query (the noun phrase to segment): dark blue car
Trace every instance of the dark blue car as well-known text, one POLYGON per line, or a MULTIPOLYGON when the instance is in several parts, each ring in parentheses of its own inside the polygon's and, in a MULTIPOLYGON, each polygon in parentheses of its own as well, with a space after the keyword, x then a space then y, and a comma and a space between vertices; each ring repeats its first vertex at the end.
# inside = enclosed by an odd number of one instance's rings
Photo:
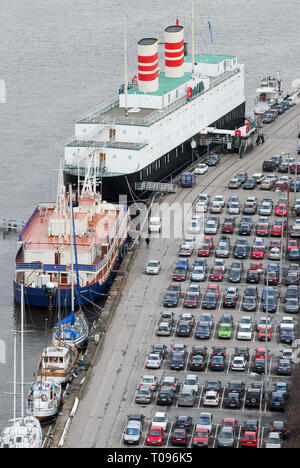
POLYGON ((208 322, 199 322, 197 325, 195 333, 195 338, 200 339, 209 339, 211 335, 211 328, 208 322))

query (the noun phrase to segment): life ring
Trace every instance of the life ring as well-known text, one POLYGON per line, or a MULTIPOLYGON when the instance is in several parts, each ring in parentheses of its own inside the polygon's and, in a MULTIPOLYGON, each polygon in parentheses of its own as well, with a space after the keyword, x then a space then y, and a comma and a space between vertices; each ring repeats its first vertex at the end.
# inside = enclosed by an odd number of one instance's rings
POLYGON ((42 394, 41 396, 41 400, 44 402, 48 400, 48 398, 46 394, 42 394))

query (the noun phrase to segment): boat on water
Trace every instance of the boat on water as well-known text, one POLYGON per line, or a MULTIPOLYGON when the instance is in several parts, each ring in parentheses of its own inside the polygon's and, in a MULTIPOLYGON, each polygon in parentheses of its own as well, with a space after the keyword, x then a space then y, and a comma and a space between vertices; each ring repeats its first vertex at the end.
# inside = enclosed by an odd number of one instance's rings
POLYGON ((30 390, 27 401, 27 408, 28 414, 37 418, 41 422, 45 422, 53 419, 57 416, 62 404, 62 387, 60 383, 56 383, 52 380, 42 378, 37 380, 31 384, 30 390))
POLYGON ((21 302, 21 380, 20 384, 21 390, 21 417, 17 418, 16 415, 17 378, 17 337, 15 332, 14 337, 14 390, 13 419, 9 421, 9 423, 3 430, 0 437, 0 448, 41 448, 43 440, 41 426, 39 421, 34 415, 25 416, 24 413, 24 342, 23 338, 24 334, 24 289, 22 284, 21 287, 21 293, 22 297, 21 302))
POLYGON ((259 115, 264 114, 270 110, 274 106, 282 101, 284 97, 283 94, 283 84, 282 80, 278 75, 277 77, 269 75, 261 79, 260 86, 256 89, 256 93, 254 113, 259 115))
POLYGON ((166 182, 183 170, 202 154, 207 151, 207 144, 202 142, 201 135, 207 128, 235 130, 245 126, 244 66, 235 55, 195 54, 193 47, 192 54, 185 54, 184 27, 177 24, 166 27, 164 37, 159 39, 148 37, 140 39, 137 44, 137 74, 130 80, 126 79, 127 71, 124 75, 124 83, 119 88, 117 97, 95 108, 80 118, 75 124, 75 135, 65 147, 64 160, 64 176, 66 183, 72 183, 76 188, 81 182, 88 167, 90 167, 99 184, 102 195, 108 202, 118 202, 122 195, 130 202, 134 200, 144 200, 149 196, 151 188, 149 183, 166 182), (164 63, 160 63, 159 54, 159 43, 164 45, 164 63))
POLYGON ((95 301, 106 294, 112 280, 125 252, 125 244, 127 240, 130 221, 127 205, 107 203, 96 190, 96 182, 92 183, 89 173, 87 173, 84 186, 74 196, 71 204, 69 194, 64 185, 58 184, 57 202, 40 202, 36 209, 22 230, 19 236, 20 247, 16 256, 16 265, 14 283, 14 298, 19 303, 21 299, 21 282, 24 284, 25 305, 50 308, 57 307, 60 298, 62 308, 72 307, 72 284, 76 283, 76 290, 74 300, 74 307, 79 307, 79 296, 82 304, 95 301), (73 233, 70 221, 72 220, 71 205, 73 205, 74 215, 74 240, 77 250, 77 274, 75 279, 71 268, 73 245, 72 239, 73 233))
POLYGON ((72 378, 74 367, 77 361, 78 355, 77 350, 74 344, 61 342, 60 344, 51 346, 44 348, 39 360, 37 372, 37 376, 41 379, 45 379, 65 386, 72 378))

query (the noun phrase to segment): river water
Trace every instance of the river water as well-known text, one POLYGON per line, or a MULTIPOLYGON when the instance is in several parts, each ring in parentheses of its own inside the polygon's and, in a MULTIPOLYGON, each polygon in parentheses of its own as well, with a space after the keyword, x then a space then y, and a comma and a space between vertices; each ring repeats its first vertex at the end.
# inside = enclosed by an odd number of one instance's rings
MULTIPOLYGON (((39 201, 53 201, 56 195, 57 168, 66 140, 74 135, 74 121, 83 113, 114 96, 123 80, 123 9, 127 14, 127 38, 129 77, 136 75, 136 42, 143 37, 155 37, 163 39, 163 30, 178 18, 185 27, 185 39, 191 44, 190 1, 147 0, 53 0, 49 2, 42 0, 0 0, 0 79, 5 81, 7 89, 6 104, 0 106, 0 153, 1 157, 0 216, 27 220, 39 201)), ((255 90, 262 76, 278 70, 284 79, 285 89, 289 90, 292 80, 300 78, 299 19, 300 8, 298 0, 284 2, 280 0, 222 1, 195 0, 195 15, 200 16, 209 15, 213 30, 213 44, 211 42, 206 18, 196 18, 196 52, 236 55, 246 68, 246 80, 247 114, 253 113, 255 90)), ((14 258, 17 248, 17 234, 9 234, 3 238, 0 231, 0 338, 6 349, 6 363, 0 363, 0 430, 12 416, 13 360, 13 329, 19 329, 19 312, 14 308, 12 284, 14 272, 14 258)), ((26 314, 25 353, 25 374, 26 390, 32 380, 39 357, 46 340, 45 326, 46 312, 28 310, 26 314)))

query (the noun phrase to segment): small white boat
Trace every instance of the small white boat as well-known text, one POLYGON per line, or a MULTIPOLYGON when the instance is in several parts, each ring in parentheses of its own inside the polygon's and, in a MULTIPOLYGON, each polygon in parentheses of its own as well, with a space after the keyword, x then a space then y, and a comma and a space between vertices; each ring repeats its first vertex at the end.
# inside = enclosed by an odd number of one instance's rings
POLYGON ((283 89, 282 80, 278 77, 267 76, 267 77, 262 78, 260 86, 256 91, 256 95, 254 113, 257 114, 264 114, 270 110, 273 106, 282 101, 283 97, 283 89))
POLYGON ((37 376, 41 378, 45 378, 53 381, 59 384, 63 385, 69 382, 72 377, 72 373, 77 359, 77 351, 75 345, 68 343, 61 342, 61 345, 55 345, 48 347, 44 348, 38 364, 37 376))
POLYGON ((28 411, 29 415, 36 417, 40 421, 46 422, 45 421, 53 419, 57 416, 62 404, 62 389, 61 384, 56 383, 52 381, 44 379, 40 379, 31 385, 31 389, 28 398, 28 411))
POLYGON ((42 432, 40 424, 37 418, 33 416, 27 416, 19 419, 11 420, 11 425, 4 428, 0 438, 0 448, 42 448, 42 432))

